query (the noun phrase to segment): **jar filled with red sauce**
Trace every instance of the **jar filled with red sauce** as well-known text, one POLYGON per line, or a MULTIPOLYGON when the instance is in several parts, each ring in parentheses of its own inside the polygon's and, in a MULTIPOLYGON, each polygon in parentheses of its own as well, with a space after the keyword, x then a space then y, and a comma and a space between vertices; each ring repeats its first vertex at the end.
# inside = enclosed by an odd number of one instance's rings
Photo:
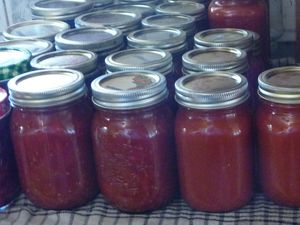
POLYGON ((211 28, 235 28, 244 29, 256 32, 261 36, 263 45, 263 55, 267 62, 270 55, 270 40, 269 21, 269 17, 268 8, 265 0, 212 0, 209 5, 208 12, 209 19, 209 23, 211 28))
POLYGON ((74 70, 52 69, 54 70, 39 70, 23 74, 14 78, 9 81, 8 86, 10 93, 10 101, 13 106, 10 125, 11 134, 20 178, 21 186, 27 197, 35 204, 40 207, 47 209, 69 209, 80 206, 93 199, 98 192, 93 156, 92 147, 91 132, 90 132, 93 109, 87 97, 87 91, 82 73, 74 70))
POLYGON ((214 29, 210 29, 197 33, 194 37, 195 48, 199 48, 201 49, 209 47, 229 47, 238 48, 243 50, 247 53, 247 57, 249 66, 247 76, 250 92, 252 96, 256 95, 257 87, 257 79, 260 73, 267 69, 267 64, 265 63, 261 53, 261 42, 260 37, 257 33, 250 31, 242 29, 230 28, 216 28, 214 29))
POLYGON ((127 71, 139 69, 142 70, 149 70, 153 71, 158 72, 165 76, 169 93, 169 102, 173 110, 176 111, 177 105, 174 99, 175 90, 174 85, 178 77, 174 70, 171 52, 163 50, 154 48, 149 48, 145 49, 139 48, 136 49, 130 49, 124 50, 108 55, 105 59, 106 70, 108 74, 109 73, 120 71, 127 71))
POLYGON ((173 134, 173 114, 166 101, 168 93, 164 76, 156 72, 141 70, 117 72, 107 75, 99 77, 92 82, 93 100, 96 110, 93 118, 92 127, 92 131, 94 151, 98 176, 98 181, 101 191, 107 201, 119 209, 126 212, 142 212, 154 210, 162 207, 171 201, 177 192, 177 176, 174 137, 173 134))
POLYGON ((1 135, 0 142, 0 211, 6 209, 9 205, 20 192, 20 188, 18 179, 18 175, 13 150, 11 142, 9 129, 10 115, 11 109, 7 97, 7 93, 4 89, 0 88, 0 131, 1 135))
POLYGON ((257 116, 256 120, 259 158, 259 170, 263 192, 272 200, 278 204, 287 206, 300 207, 300 166, 299 162, 300 158, 299 148, 300 142, 300 76, 300 67, 279 67, 264 72, 258 77, 259 88, 258 92, 260 100, 257 111, 257 116))
POLYGON ((207 72, 181 77, 176 83, 176 99, 180 106, 177 112, 175 123, 175 134, 177 153, 179 178, 181 193, 183 198, 187 203, 191 207, 198 210, 210 212, 220 212, 231 211, 239 208, 246 204, 251 198, 253 193, 253 169, 251 119, 251 114, 248 101, 249 95, 247 81, 244 76, 234 73, 216 71, 218 72, 207 72))
POLYGON ((143 29, 137 30, 130 33, 127 37, 127 42, 128 48, 155 48, 164 50, 170 52, 172 55, 173 62, 175 75, 176 75, 176 79, 182 75, 181 71, 182 69, 182 55, 188 50, 188 46, 186 40, 186 36, 185 32, 179 29, 171 28, 145 28, 143 29))

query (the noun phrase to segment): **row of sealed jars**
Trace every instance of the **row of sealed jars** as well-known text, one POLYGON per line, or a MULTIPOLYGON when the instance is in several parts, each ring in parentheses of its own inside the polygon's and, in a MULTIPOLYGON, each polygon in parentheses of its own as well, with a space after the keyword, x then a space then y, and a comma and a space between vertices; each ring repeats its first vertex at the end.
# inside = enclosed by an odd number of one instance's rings
MULTIPOLYGON (((168 91, 165 77, 157 72, 142 70, 116 72, 98 77, 91 83, 94 109, 87 96, 83 76, 80 72, 72 70, 39 70, 18 76, 10 80, 8 84, 12 109, 9 130, 6 117, 10 110, 4 93, 1 108, 1 124, 7 124, 2 128, 10 131, 22 189, 34 204, 47 209, 69 209, 85 204, 96 196, 99 190, 109 203, 126 212, 141 212, 153 210, 167 205, 178 193, 178 185, 182 197, 193 209, 213 212, 231 211, 243 206, 250 200, 253 194, 253 120, 249 102, 248 82, 242 74, 227 72, 207 72, 183 76, 175 82, 175 97, 179 107, 175 118, 168 101, 168 91)), ((299 100, 300 70, 298 66, 267 70, 259 76, 259 102, 256 121, 256 127, 259 152, 260 173, 263 190, 268 197, 277 203, 290 206, 300 206, 298 156, 297 152, 298 140, 299 100)), ((1 197, 15 197, 19 190, 10 144, 0 144, 1 159, 7 163, 1 164, 1 179, 5 184, 1 189, 0 203, 4 205, 10 201, 1 197)))

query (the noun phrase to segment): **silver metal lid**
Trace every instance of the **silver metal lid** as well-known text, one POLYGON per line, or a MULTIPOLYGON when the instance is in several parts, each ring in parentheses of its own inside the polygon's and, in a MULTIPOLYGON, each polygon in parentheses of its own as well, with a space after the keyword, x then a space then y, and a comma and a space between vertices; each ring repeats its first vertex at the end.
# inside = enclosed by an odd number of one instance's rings
POLYGON ((159 72, 164 75, 170 74, 173 70, 172 55, 168 52, 163 50, 157 49, 126 49, 128 50, 123 50, 112 54, 106 57, 105 61, 107 72, 110 73, 118 71, 139 70, 149 70, 159 72))
POLYGON ((168 51, 172 54, 175 54, 179 52, 186 51, 187 49, 186 35, 185 32, 179 29, 171 28, 164 28, 166 29, 158 28, 145 28, 138 30, 134 31, 128 34, 127 39, 127 44, 129 48, 155 48, 162 49, 168 51))
POLYGON ((163 1, 161 0, 118 0, 119 3, 125 3, 140 4, 149 4, 153 6, 160 4, 163 1))
POLYGON ((151 15, 155 14, 155 10, 154 9, 151 5, 143 4, 138 4, 128 3, 126 4, 117 4, 106 7, 105 9, 112 10, 125 10, 140 14, 141 14, 142 18, 144 18, 151 15))
POLYGON ((250 32, 246 30, 231 28, 218 28, 214 29, 210 29, 202 31, 198 33, 194 36, 194 43, 196 48, 211 47, 228 47, 239 48, 247 52, 251 50, 252 50, 253 44, 253 34, 250 32))
POLYGON ((207 0, 167 0, 167 2, 176 2, 181 1, 179 2, 184 1, 188 1, 204 4, 206 7, 208 5, 209 1, 207 0))
POLYGON ((103 108, 118 110, 124 110, 142 108, 150 106, 158 103, 166 99, 168 95, 168 91, 166 87, 166 81, 164 77, 159 73, 151 71, 139 70, 132 71, 126 71, 118 72, 107 75, 101 76, 97 78, 93 81, 91 85, 92 91, 92 99, 95 106, 103 108))
POLYGON ((195 19, 192 17, 188 15, 174 15, 160 14, 158 15, 154 15, 147 17, 142 20, 142 24, 144 28, 177 28, 182 30, 186 32, 187 37, 193 36, 196 31, 195 19))
POLYGON ((85 95, 87 90, 84 82, 84 78, 82 73, 78 71, 73 70, 59 69, 54 69, 50 70, 39 70, 26 73, 15 77, 8 81, 8 87, 10 95, 9 99, 12 105, 12 106, 16 106, 34 108, 41 108, 62 105, 73 101, 85 95))
POLYGON ((176 2, 167 2, 160 4, 157 6, 155 8, 156 13, 161 14, 183 14, 188 15, 194 17, 196 21, 201 20, 206 18, 206 12, 205 7, 203 4, 189 1, 178 1, 176 2))
POLYGON ((3 36, 4 36, 6 40, 14 40, 35 39, 44 39, 50 41, 54 41, 54 38, 56 34, 62 31, 66 30, 70 28, 68 24, 64 22, 60 21, 50 20, 31 20, 29 21, 25 21, 14 24, 10 26, 4 31, 3 32, 3 36))
POLYGON ((106 7, 114 4, 114 0, 92 0, 94 4, 94 9, 104 9, 106 7))
POLYGON ((0 42, 0 47, 7 47, 19 49, 25 49, 31 52, 32 57, 34 57, 44 53, 50 52, 54 50, 54 45, 49 41, 41 39, 30 39, 26 40, 14 40, 2 42, 0 42))
POLYGON ((296 66, 289 66, 287 67, 280 67, 264 71, 264 72, 259 75, 258 80, 258 93, 261 98, 272 102, 286 104, 300 104, 300 67, 296 66))
POLYGON ((68 23, 72 23, 75 18, 82 14, 90 12, 92 10, 85 10, 87 11, 83 11, 79 13, 70 14, 66 14, 57 16, 45 16, 33 15, 31 16, 33 20, 58 20, 63 21, 68 23))
POLYGON ((82 49, 92 51, 96 53, 101 56, 106 56, 112 52, 121 49, 124 45, 124 41, 122 32, 119 29, 102 27, 103 28, 78 28, 72 29, 59 33, 55 37, 55 44, 57 49, 65 50, 70 49, 82 49))
POLYGON ((97 55, 91 51, 83 50, 66 50, 62 51, 57 51, 43 54, 32 59, 30 63, 32 68, 37 70, 40 69, 72 69, 77 70, 83 73, 83 74, 87 74, 92 72, 96 70, 98 66, 97 59, 97 55))
POLYGON ((225 47, 210 47, 212 48, 200 49, 195 49, 187 52, 182 56, 183 68, 182 72, 186 75, 206 71, 223 71, 234 72, 243 74, 247 72, 249 65, 248 66, 247 56, 246 52, 240 49, 225 47))
POLYGON ((175 96, 176 101, 181 105, 185 107, 197 109, 219 109, 231 107, 238 105, 244 102, 249 98, 248 84, 246 78, 240 74, 220 71, 214 72, 206 72, 185 76, 178 79, 175 84, 176 95, 175 96))
POLYGON ((100 28, 104 26, 117 28, 119 29, 125 34, 129 33, 131 31, 138 29, 140 26, 141 19, 141 15, 137 13, 132 12, 123 10, 100 10, 93 12, 84 14, 76 18, 75 19, 75 27, 79 28, 82 27, 100 28))
POLYGON ((75 14, 92 9, 94 3, 88 0, 40 0, 35 2, 34 2, 30 5, 32 14, 34 15, 41 16, 60 16, 68 14, 75 14))

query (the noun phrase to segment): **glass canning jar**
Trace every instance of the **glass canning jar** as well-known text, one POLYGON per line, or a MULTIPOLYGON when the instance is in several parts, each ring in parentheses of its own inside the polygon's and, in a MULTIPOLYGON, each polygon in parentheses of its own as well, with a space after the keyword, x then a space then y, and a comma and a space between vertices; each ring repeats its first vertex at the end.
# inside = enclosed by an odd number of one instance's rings
POLYGON ((66 31, 58 33, 55 37, 55 46, 56 50, 70 50, 75 49, 92 51, 98 55, 98 62, 101 72, 105 72, 105 63, 104 61, 105 57, 112 53, 116 52, 125 48, 125 44, 122 32, 119 29, 106 27, 100 28, 80 28, 70 29, 66 31))
POLYGON ((258 34, 254 32, 242 29, 230 28, 217 28, 213 29, 210 29, 203 31, 197 33, 194 37, 194 42, 195 48, 199 48, 216 47, 229 47, 238 48, 243 50, 247 53, 247 57, 249 65, 247 77, 251 96, 255 96, 257 89, 257 81, 259 74, 267 69, 267 65, 264 61, 261 51, 260 38, 258 34))
POLYGON ((127 10, 110 10, 106 9, 108 10, 100 10, 80 15, 75 20, 75 27, 78 28, 87 27, 92 28, 96 28, 111 27, 120 29, 125 36, 130 32, 139 29, 141 25, 141 18, 142 20, 141 14, 127 10))
POLYGON ((153 7, 147 3, 148 4, 134 3, 122 3, 118 4, 114 4, 105 8, 107 10, 125 10, 140 14, 141 14, 142 18, 142 19, 148 16, 155 14, 155 11, 153 7))
POLYGON ((166 102, 168 94, 165 78, 160 74, 152 71, 136 70, 118 72, 103 76, 96 79, 92 82, 93 97, 93 101, 96 108, 92 124, 92 130, 94 151, 98 175, 98 182, 102 193, 107 200, 109 202, 120 210, 128 212, 142 212, 154 210, 164 206, 171 201, 177 191, 177 176, 174 139, 173 132, 173 114, 166 102))
POLYGON ((99 66, 97 60, 97 55, 91 51, 83 50, 63 50, 61 51, 57 51, 43 54, 33 58, 30 62, 31 68, 35 70, 50 69, 71 69, 79 71, 83 73, 85 82, 88 89, 90 92, 90 85, 92 81, 98 76, 102 75, 104 73, 102 65, 99 66))
POLYGON ((174 95, 175 91, 174 85, 177 78, 174 69, 172 59, 172 55, 167 51, 159 49, 144 49, 140 48, 138 49, 129 49, 120 51, 112 54, 106 57, 105 61, 107 73, 117 72, 117 71, 142 70, 149 70, 161 73, 163 75, 164 75, 167 81, 167 87, 169 91, 169 101, 171 108, 175 110, 177 109, 177 105, 174 99, 174 95))
POLYGON ((300 134, 300 67, 283 67, 267 70, 261 74, 258 81, 259 87, 258 91, 259 97, 256 120, 259 160, 259 170, 263 192, 272 200, 278 204, 295 207, 300 207, 300 166, 299 162, 300 158, 299 150, 300 140, 299 138, 300 134))
POLYGON ((8 26, 2 33, 6 41, 7 40, 17 40, 38 39, 43 39, 47 40, 51 42, 54 42, 55 35, 58 33, 69 29, 70 27, 68 24, 62 21, 54 20, 30 20, 28 21, 24 21, 8 26))
POLYGON ((195 19, 196 29, 197 31, 201 31, 207 29, 208 29, 208 22, 206 10, 204 5, 200 3, 188 1, 176 1, 174 2, 167 2, 160 4, 155 7, 155 10, 157 14, 171 14, 180 15, 182 14, 191 16, 195 19))
POLYGON ((9 127, 11 109, 7 97, 7 93, 4 89, 0 88, 0 131, 1 135, 0 142, 0 211, 5 210, 16 197, 20 193, 20 189, 18 176, 16 164, 13 150, 11 142, 9 127))
POLYGON ((179 15, 159 14, 155 15, 149 16, 142 20, 142 24, 143 28, 175 28, 180 29, 186 32, 187 40, 189 49, 192 49, 193 45, 193 38, 197 31, 196 29, 196 25, 195 18, 191 16, 183 14, 179 15))
POLYGON ((192 50, 185 53, 182 58, 183 69, 182 70, 183 75, 187 75, 195 73, 203 72, 216 71, 225 71, 229 72, 240 73, 247 77, 248 77, 248 72, 249 66, 246 52, 240 49, 228 47, 208 47, 210 48, 196 49, 192 50))
POLYGON ((234 210, 239 208, 246 204, 251 198, 253 193, 253 169, 251 115, 248 102, 249 95, 246 78, 239 74, 226 72, 206 72, 182 77, 176 83, 176 99, 180 106, 177 112, 175 123, 175 134, 178 164, 179 181, 182 197, 192 208, 203 211, 214 212, 221 212, 234 210))
POLYGON ((90 102, 87 97, 86 87, 82 73, 74 70, 52 69, 54 70, 39 70, 23 74, 12 79, 8 82, 8 86, 10 93, 10 102, 13 107, 11 118, 10 128, 20 179, 22 189, 31 201, 38 206, 47 209, 69 209, 83 205, 94 198, 98 191, 96 179, 96 171, 94 165, 91 135, 91 122, 93 110, 90 102))
POLYGON ((39 0, 31 3, 30 5, 32 18, 34 19, 51 20, 59 20, 68 23, 71 28, 74 28, 74 19, 78 16, 89 11, 93 8, 93 4, 91 1, 81 0, 39 0))
POLYGON ((258 33, 262 39, 262 43, 263 49, 262 53, 266 62, 268 62, 270 54, 270 41, 269 18, 269 11, 265 0, 212 0, 209 5, 208 12, 210 27, 213 28, 236 28, 249 30, 258 33))
POLYGON ((146 28, 131 32, 127 37, 127 42, 128 48, 155 48, 167 51, 172 54, 174 69, 177 78, 181 76, 182 64, 182 55, 188 50, 188 46, 186 42, 186 33, 180 29, 170 28, 146 28))

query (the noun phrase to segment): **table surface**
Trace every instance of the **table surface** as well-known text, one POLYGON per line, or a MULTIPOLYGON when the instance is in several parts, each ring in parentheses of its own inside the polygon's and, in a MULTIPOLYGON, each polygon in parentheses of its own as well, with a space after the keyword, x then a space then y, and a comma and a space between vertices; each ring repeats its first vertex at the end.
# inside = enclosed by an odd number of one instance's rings
POLYGON ((262 194, 256 194, 250 202, 242 208, 233 212, 223 213, 209 213, 193 210, 187 206, 185 202, 181 199, 176 199, 163 209, 152 211, 154 212, 143 214, 132 214, 122 213, 105 201, 100 193, 95 200, 84 206, 74 210, 63 210, 59 211, 51 210, 45 210, 36 207, 26 198, 24 194, 21 194, 12 206, 5 211, 0 213, 0 225, 23 225, 27 224, 34 225, 95 225, 99 224, 104 225, 220 225, 277 225, 281 224, 286 225, 293 225, 300 224, 300 208, 292 208, 279 206, 273 203, 262 194))

